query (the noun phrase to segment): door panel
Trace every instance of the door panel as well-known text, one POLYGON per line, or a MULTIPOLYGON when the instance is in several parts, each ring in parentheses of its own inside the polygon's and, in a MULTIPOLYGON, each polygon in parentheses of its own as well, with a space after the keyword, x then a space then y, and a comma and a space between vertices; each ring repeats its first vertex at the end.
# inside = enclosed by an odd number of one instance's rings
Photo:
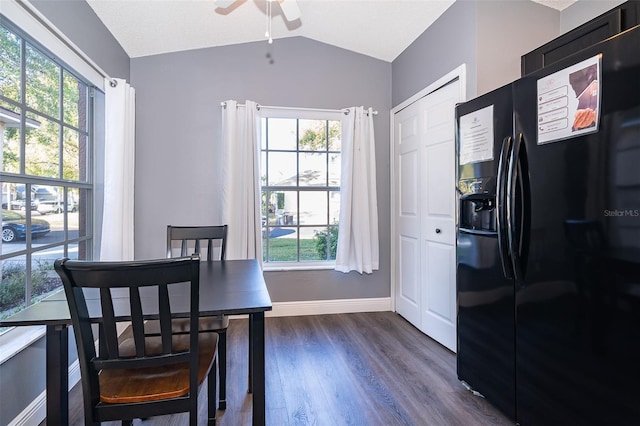
POLYGON ((424 269, 423 274, 425 281, 425 290, 423 294, 423 331, 428 335, 452 351, 456 352, 456 336, 455 332, 456 304, 455 286, 451 286, 451 282, 455 282, 455 246, 426 240, 425 245, 425 257, 423 261, 424 269))
POLYGON ((395 275, 396 287, 396 306, 397 312, 417 327, 420 328, 420 304, 421 296, 419 260, 420 256, 420 229, 419 222, 420 214, 419 179, 417 179, 419 172, 420 151, 418 127, 419 123, 419 110, 416 105, 412 105, 397 114, 394 132, 395 150, 395 165, 396 199, 394 205, 396 209, 396 240, 397 254, 395 275))
POLYGON ((415 149, 411 151, 400 155, 399 161, 400 169, 400 185, 399 189, 400 203, 400 216, 406 218, 417 218, 418 214, 418 198, 417 198, 419 182, 414 179, 416 175, 418 166, 418 151, 415 149))
POLYGON ((426 238, 433 241, 455 245, 455 198, 453 186, 455 179, 455 163, 454 159, 455 151, 453 136, 451 134, 449 140, 425 147, 425 162, 426 166, 424 185, 426 189, 426 202, 423 229, 426 238))
POLYGON ((455 178, 455 105, 459 100, 459 82, 455 81, 427 97, 425 128, 421 139, 423 156, 422 209, 421 225, 425 251, 423 261, 423 279, 422 328, 424 332, 451 350, 456 352, 455 265, 455 211, 456 207, 455 178))
POLYGON ((420 324, 420 311, 419 307, 420 301, 420 271, 418 259, 419 259, 419 243, 417 239, 400 235, 399 248, 399 256, 401 260, 399 273, 401 282, 399 302, 399 310, 402 309, 402 315, 409 321, 415 325, 420 324))
POLYGON ((396 222, 395 237, 396 246, 394 263, 396 270, 394 274, 397 312, 427 334, 454 352, 456 348, 455 269, 455 137, 455 104, 460 101, 460 84, 457 80, 431 93, 395 114, 394 121, 394 177, 395 194, 393 213, 396 222))

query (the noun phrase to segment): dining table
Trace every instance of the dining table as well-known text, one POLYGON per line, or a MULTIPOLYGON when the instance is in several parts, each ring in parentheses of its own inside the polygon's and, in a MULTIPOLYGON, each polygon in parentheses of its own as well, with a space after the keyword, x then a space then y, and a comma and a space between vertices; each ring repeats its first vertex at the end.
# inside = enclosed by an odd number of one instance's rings
MULTIPOLYGON (((256 259, 205 261, 200 262, 200 306, 199 313, 201 317, 220 315, 249 315, 249 352, 248 391, 252 393, 253 425, 265 425, 265 312, 272 310, 272 304, 260 265, 256 259)), ((68 341, 71 319, 64 291, 62 290, 5 319, 0 320, 0 326, 4 327, 46 325, 46 379, 47 405, 46 410, 47 426, 68 425, 68 366, 69 356, 68 341)), ((86 294, 89 309, 99 309, 99 303, 90 303, 91 297, 97 301, 99 295, 86 294)), ((190 311, 186 302, 183 307, 174 308, 174 312, 190 311)), ((123 293, 122 298, 129 297, 123 293)))

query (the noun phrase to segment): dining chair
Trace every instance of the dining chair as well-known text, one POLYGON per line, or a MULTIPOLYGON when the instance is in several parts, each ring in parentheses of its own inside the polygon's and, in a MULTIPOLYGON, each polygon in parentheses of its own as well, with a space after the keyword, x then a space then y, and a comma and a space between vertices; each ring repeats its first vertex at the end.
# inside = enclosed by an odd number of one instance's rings
MULTIPOLYGON (((202 255, 205 241, 206 243, 206 261, 219 260, 225 260, 226 250, 227 225, 203 226, 175 226, 167 225, 167 258, 174 257, 174 244, 180 247, 179 256, 186 256, 193 253, 202 255)), ((226 374, 227 370, 226 361, 226 334, 230 319, 225 315, 205 317, 199 319, 199 332, 216 332, 219 337, 218 349, 219 359, 219 380, 220 384, 219 395, 219 408, 222 410, 226 409, 226 374)), ((173 320, 172 331, 177 334, 189 332, 189 322, 181 319, 173 320)), ((151 335, 159 333, 157 322, 147 322, 146 334, 151 335)))
POLYGON ((65 258, 56 260, 54 267, 62 281, 69 307, 76 343, 80 367, 86 425, 98 425, 104 421, 120 420, 123 425, 131 425, 134 418, 145 418, 173 413, 189 412, 189 425, 197 426, 198 400, 198 388, 208 377, 208 424, 215 424, 217 337, 216 333, 197 333, 199 309, 199 255, 183 258, 121 262, 78 261, 65 258), (174 315, 187 315, 192 331, 187 334, 176 335, 171 332, 171 320, 174 315), (157 336, 144 336, 144 322, 148 317, 158 321, 160 332, 157 336), (117 332, 120 324, 129 324, 122 336, 117 332), (170 310, 181 301, 183 306, 179 312, 170 310), (96 351, 96 340, 100 349, 96 351))

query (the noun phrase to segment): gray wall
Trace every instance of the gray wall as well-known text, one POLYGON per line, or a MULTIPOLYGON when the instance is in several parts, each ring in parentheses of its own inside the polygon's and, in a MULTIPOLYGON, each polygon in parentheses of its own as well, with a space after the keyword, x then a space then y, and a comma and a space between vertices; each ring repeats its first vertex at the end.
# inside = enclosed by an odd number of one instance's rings
POLYGON ((459 66, 464 63, 467 65, 467 98, 475 97, 477 90, 476 82, 477 54, 477 2, 460 0, 454 3, 445 13, 392 62, 392 105, 396 106, 459 66))
POLYGON ((31 0, 32 4, 42 13, 77 46, 111 77, 129 79, 129 57, 109 31, 99 19, 91 7, 83 0, 31 0))
POLYGON ((509 2, 499 1, 482 1, 478 3, 477 84, 477 96, 481 95, 518 79, 521 75, 521 56, 556 38, 559 34, 560 13, 556 10, 528 0, 510 0, 509 2))
POLYGON ((508 83, 520 77, 520 56, 551 40, 559 35, 560 12, 527 0, 486 0, 480 1, 458 0, 429 28, 392 62, 392 94, 394 107, 401 103, 463 63, 467 65, 467 99, 471 99, 508 83))
POLYGON ((220 186, 219 177, 221 101, 233 98, 243 104, 246 98, 265 105, 336 109, 359 105, 370 106, 379 111, 375 119, 380 248, 380 270, 371 275, 343 274, 332 270, 310 271, 266 272, 265 276, 273 302, 355 298, 390 297, 389 114, 391 103, 391 64, 383 61, 301 37, 276 39, 271 47, 266 41, 187 51, 131 59, 131 81, 136 90, 137 105, 135 211, 135 256, 140 259, 165 256, 165 234, 167 225, 190 225, 218 223, 220 219, 220 186), (270 64, 266 54, 271 53, 274 63, 270 64))

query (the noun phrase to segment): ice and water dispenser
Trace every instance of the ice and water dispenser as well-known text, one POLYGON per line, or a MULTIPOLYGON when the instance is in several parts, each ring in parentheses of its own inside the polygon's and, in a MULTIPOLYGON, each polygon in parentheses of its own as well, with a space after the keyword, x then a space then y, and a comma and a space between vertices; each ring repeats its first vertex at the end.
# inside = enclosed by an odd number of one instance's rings
POLYGON ((470 231, 476 233, 493 233, 497 231, 496 224, 496 206, 495 185, 491 185, 493 179, 469 179, 459 181, 459 189, 461 194, 459 203, 460 209, 459 224, 459 228, 464 231, 470 231))

